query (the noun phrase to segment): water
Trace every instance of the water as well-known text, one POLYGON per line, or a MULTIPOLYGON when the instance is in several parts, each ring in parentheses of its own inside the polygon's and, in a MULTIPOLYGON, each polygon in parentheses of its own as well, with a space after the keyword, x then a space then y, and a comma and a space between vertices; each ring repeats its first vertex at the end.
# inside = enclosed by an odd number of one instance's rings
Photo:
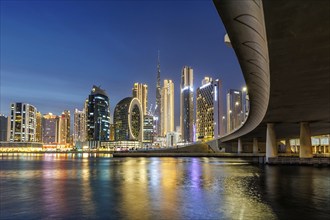
POLYGON ((6 154, 0 155, 1 180, 0 185, 0 219, 268 219, 330 219, 330 168, 289 166, 259 166, 247 164, 242 161, 233 161, 215 158, 113 158, 107 154, 89 154, 6 154))

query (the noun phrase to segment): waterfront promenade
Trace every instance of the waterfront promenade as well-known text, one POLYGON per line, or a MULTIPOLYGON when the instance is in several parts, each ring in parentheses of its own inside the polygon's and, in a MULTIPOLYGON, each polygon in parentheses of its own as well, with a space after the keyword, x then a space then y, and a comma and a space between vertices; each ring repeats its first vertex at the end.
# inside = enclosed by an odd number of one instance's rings
POLYGON ((1 152, 0 154, 1 156, 11 154, 88 154, 86 155, 92 154, 107 155, 118 158, 125 157, 144 157, 148 158, 153 157, 171 157, 175 158, 182 157, 208 157, 221 158, 235 162, 243 162, 257 164, 282 165, 303 165, 326 166, 330 166, 330 155, 328 154, 317 155, 312 158, 299 158, 299 154, 281 154, 276 158, 272 158, 266 163, 265 153, 235 153, 213 152, 179 152, 174 149, 172 150, 156 150, 134 151, 121 152, 119 151, 69 151, 65 152, 57 151, 47 151, 31 152, 27 151, 23 152, 1 152))

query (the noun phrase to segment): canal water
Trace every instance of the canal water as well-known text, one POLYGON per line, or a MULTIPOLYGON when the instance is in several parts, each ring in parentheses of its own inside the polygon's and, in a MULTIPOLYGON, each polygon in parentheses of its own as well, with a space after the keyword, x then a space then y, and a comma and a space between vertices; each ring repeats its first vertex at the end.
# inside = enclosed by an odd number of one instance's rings
POLYGON ((159 219, 268 219, 330 219, 330 168, 299 166, 276 166, 254 165, 248 164, 241 160, 227 160, 220 158, 193 158, 189 157, 175 158, 114 158, 109 154, 4 154, 0 155, 0 219, 159 219))

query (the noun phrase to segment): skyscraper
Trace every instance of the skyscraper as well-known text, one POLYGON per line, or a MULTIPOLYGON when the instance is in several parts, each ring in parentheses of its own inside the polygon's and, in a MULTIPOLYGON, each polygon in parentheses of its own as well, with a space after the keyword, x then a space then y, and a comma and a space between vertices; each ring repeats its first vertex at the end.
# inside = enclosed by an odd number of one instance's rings
POLYGON ((110 107, 109 98, 105 91, 98 87, 94 85, 92 89, 91 93, 88 98, 86 113, 87 127, 87 141, 109 141, 110 137, 110 107))
POLYGON ((49 144, 53 145, 58 143, 58 120, 59 120, 58 116, 51 114, 53 113, 48 113, 43 116, 42 123, 42 140, 44 144, 49 144))
POLYGON ((116 141, 143 141, 143 116, 142 107, 140 101, 136 98, 128 97, 123 99, 116 105, 114 113, 115 138, 116 141))
POLYGON ((7 137, 8 123, 8 117, 5 116, 0 114, 0 141, 7 141, 7 137))
POLYGON ((86 139, 86 117, 85 110, 80 111, 77 109, 75 109, 74 116, 74 130, 73 139, 74 143, 79 142, 84 142, 86 139))
POLYGON ((43 117, 41 113, 42 112, 37 111, 36 116, 36 142, 42 142, 42 121, 43 117))
POLYGON ((247 119, 249 112, 249 98, 248 91, 246 87, 243 87, 242 90, 242 102, 243 114, 242 118, 243 122, 247 119))
POLYGON ((62 145, 65 145, 70 143, 70 111, 66 110, 59 116, 58 137, 58 143, 62 145))
POLYGON ((146 84, 138 83, 134 83, 134 87, 132 89, 132 93, 133 97, 138 98, 141 103, 143 112, 144 116, 145 115, 147 114, 148 96, 148 86, 146 84))
POLYGON ((161 135, 161 99, 161 91, 160 74, 160 62, 159 53, 158 51, 158 55, 157 72, 157 77, 156 94, 156 102, 154 118, 155 128, 156 131, 155 132, 156 135, 161 135))
POLYGON ((181 91, 180 98, 180 122, 182 141, 186 142, 190 142, 194 141, 193 138, 194 113, 193 86, 193 69, 190 67, 185 66, 182 70, 181 79, 181 83, 180 87, 181 91))
POLYGON ((240 126, 242 122, 243 109, 242 108, 242 95, 241 91, 238 90, 230 89, 227 94, 227 132, 229 133, 240 126))
POLYGON ((13 103, 11 104, 10 113, 10 119, 8 133, 8 140, 11 142, 35 142, 36 140, 36 114, 37 110, 36 109, 33 105, 26 103, 13 103))
POLYGON ((173 132, 174 130, 174 84, 172 80, 168 80, 164 79, 164 85, 162 89, 161 102, 161 122, 162 120, 161 129, 161 136, 165 137, 168 132, 173 132))
POLYGON ((196 114, 197 136, 200 139, 210 139, 217 138, 221 132, 223 126, 222 121, 222 114, 223 116, 222 108, 223 108, 221 100, 221 81, 218 79, 214 80, 209 77, 205 77, 202 82, 202 86, 197 89, 196 94, 197 92, 196 114))
POLYGON ((144 143, 152 143, 153 141, 153 116, 151 115, 146 115, 144 116, 143 125, 143 139, 144 143))

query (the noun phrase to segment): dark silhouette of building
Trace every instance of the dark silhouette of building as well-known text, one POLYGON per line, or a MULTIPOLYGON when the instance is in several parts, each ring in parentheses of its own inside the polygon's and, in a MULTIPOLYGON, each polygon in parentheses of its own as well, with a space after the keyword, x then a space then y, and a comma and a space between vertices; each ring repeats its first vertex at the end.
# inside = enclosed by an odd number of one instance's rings
POLYGON ((87 141, 109 141, 110 137, 110 107, 109 98, 105 91, 99 87, 94 85, 90 94, 87 100, 86 118, 87 130, 87 141))

